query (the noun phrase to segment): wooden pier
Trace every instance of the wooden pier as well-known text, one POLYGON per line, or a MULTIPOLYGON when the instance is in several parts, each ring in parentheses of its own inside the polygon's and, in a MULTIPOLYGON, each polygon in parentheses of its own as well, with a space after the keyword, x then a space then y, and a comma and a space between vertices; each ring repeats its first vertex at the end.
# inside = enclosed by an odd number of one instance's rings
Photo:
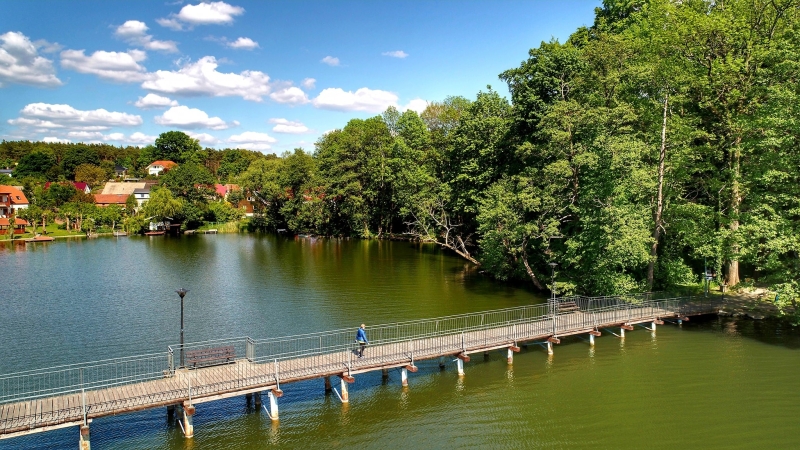
MULTIPOLYGON (((329 377, 339 377, 340 388, 335 392, 344 403, 348 401, 347 385, 360 373, 401 367, 403 384, 407 384, 408 372, 416 372, 416 361, 455 356, 459 374, 463 374, 463 364, 469 361, 469 354, 505 349, 510 364, 521 343, 540 341, 551 352, 562 336, 587 334, 592 344, 604 329, 619 328, 621 337, 636 324, 649 323, 653 332, 663 319, 687 320, 689 315, 717 313, 718 305, 691 299, 677 299, 631 302, 622 298, 580 299, 555 300, 552 304, 368 327, 371 343, 360 359, 353 340, 354 329, 262 340, 242 338, 237 345, 245 350, 232 361, 194 369, 174 366, 173 348, 166 354, 156 354, 0 376, 0 439, 72 426, 80 427, 80 448, 89 447, 89 425, 92 419, 158 407, 177 408, 185 435, 193 436, 192 416, 198 404, 235 396, 256 394, 256 404, 261 407, 261 393, 267 391, 270 400, 268 413, 274 421, 278 418, 277 398, 282 394, 282 384, 324 377, 326 388, 331 386, 329 377), (113 372, 113 377, 102 375, 113 372)), ((212 348, 219 345, 217 341, 212 343, 186 344, 185 349, 212 348)))

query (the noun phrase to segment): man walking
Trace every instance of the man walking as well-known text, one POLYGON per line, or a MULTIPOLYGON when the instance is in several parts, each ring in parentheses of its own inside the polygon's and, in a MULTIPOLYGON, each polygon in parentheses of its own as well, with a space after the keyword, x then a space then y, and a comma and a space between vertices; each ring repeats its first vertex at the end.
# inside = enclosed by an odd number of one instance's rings
POLYGON ((358 356, 359 358, 363 357, 364 350, 368 342, 366 335, 365 328, 365 324, 362 323, 360 327, 358 328, 355 340, 359 343, 360 349, 358 356))

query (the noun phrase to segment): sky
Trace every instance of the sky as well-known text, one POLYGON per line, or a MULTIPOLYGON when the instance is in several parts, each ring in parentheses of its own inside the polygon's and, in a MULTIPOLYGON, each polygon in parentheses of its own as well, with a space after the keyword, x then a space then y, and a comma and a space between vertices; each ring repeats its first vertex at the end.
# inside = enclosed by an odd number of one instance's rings
POLYGON ((349 120, 379 115, 389 106, 421 112, 429 102, 456 95, 472 99, 489 85, 506 97, 509 91, 497 75, 525 61, 528 50, 554 38, 564 42, 579 26, 591 26, 599 1, 573 0, 309 1, 148 1, 77 1, 1 0, 0 9, 0 139, 73 142, 103 142, 115 145, 150 145, 160 133, 178 129, 199 140, 204 147, 249 149, 278 154, 297 148, 313 151, 315 140, 328 131, 344 127, 349 120))

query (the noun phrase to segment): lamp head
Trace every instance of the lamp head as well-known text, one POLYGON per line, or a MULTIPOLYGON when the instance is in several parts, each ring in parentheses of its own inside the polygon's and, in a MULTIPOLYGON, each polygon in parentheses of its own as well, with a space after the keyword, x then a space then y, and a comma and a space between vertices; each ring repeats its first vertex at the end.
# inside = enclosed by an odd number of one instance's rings
POLYGON ((184 288, 181 288, 175 291, 177 292, 180 297, 182 300, 188 291, 189 293, 189 290, 184 288))

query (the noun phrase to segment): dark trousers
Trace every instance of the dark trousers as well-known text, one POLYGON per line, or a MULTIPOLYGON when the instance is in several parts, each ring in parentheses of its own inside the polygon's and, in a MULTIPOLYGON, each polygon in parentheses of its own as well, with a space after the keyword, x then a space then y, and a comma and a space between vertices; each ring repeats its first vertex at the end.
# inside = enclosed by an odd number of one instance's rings
POLYGON ((364 351, 366 346, 366 342, 363 342, 359 341, 360 350, 359 351, 359 356, 363 356, 364 351))

